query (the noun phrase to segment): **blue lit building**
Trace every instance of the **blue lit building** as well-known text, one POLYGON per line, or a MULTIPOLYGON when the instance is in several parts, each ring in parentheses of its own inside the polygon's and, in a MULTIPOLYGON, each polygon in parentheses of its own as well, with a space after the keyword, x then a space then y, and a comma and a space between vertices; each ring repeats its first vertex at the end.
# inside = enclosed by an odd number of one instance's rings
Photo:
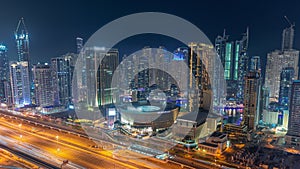
POLYGON ((1 45, 0 43, 0 102, 7 102, 8 97, 8 93, 6 93, 7 82, 9 78, 8 77, 9 70, 7 54, 7 47, 5 45, 1 45))
POLYGON ((33 70, 35 89, 35 104, 42 108, 43 107, 52 106, 53 104, 53 89, 52 76, 52 72, 50 66, 47 64, 38 64, 33 66, 33 70))
POLYGON ((245 83, 244 78, 247 74, 248 70, 248 62, 249 58, 247 54, 248 46, 249 35, 249 31, 247 27, 247 31, 242 35, 242 39, 240 40, 233 41, 229 41, 229 36, 224 32, 223 36, 218 36, 215 41, 215 47, 216 51, 220 58, 224 68, 224 76, 226 80, 227 84, 227 99, 234 98, 237 102, 242 102, 244 97, 244 89, 245 83))
POLYGON ((289 99, 291 95, 291 91, 292 83, 294 79, 295 75, 295 72, 293 67, 286 67, 288 68, 283 68, 280 75, 280 81, 279 98, 279 103, 283 106, 288 108, 289 104, 289 99))
POLYGON ((76 58, 76 54, 70 53, 69 53, 60 57, 54 58, 51 59, 52 79, 53 83, 54 101, 54 105, 58 106, 63 106, 67 107, 71 105, 72 103, 72 82, 74 67, 74 63, 76 58))
POLYGON ((300 80, 295 80, 294 82, 293 80, 291 92, 290 105, 289 110, 290 108, 289 119, 288 128, 288 132, 285 139, 287 144, 290 145, 298 146, 299 149, 300 145, 300 129, 299 131, 300 125, 300 80))
POLYGON ((28 62, 24 61, 25 62, 11 62, 9 63, 10 71, 11 90, 12 92, 12 102, 15 106, 16 107, 23 107, 31 104, 30 89, 29 75, 28 68, 28 62))
POLYGON ((27 61, 29 64, 30 66, 29 49, 29 38, 27 29, 23 18, 21 18, 18 23, 17 28, 15 32, 15 37, 17 48, 18 60, 19 62, 23 61, 27 61))

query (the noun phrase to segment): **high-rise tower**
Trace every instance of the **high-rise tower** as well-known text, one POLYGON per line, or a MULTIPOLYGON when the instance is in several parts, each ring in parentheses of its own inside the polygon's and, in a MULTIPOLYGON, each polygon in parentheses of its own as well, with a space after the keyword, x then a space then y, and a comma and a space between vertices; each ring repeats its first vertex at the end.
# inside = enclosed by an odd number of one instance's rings
POLYGON ((8 79, 9 71, 8 61, 7 54, 7 47, 3 45, 0 44, 0 102, 6 102, 8 98, 7 99, 6 93, 5 91, 7 82, 9 78, 8 79))
POLYGON ((260 118, 259 111, 260 105, 259 107, 260 101, 259 103, 260 93, 260 73, 258 72, 252 71, 248 73, 248 74, 245 78, 245 85, 244 104, 245 105, 244 112, 244 123, 248 128, 248 130, 255 130, 256 126, 257 125, 260 118))
POLYGON ((299 131, 300 125, 300 82, 299 80, 295 80, 292 85, 290 103, 290 108, 288 128, 288 132, 286 136, 286 143, 289 145, 300 146, 300 129, 299 131))
POLYGON ((20 62, 25 61, 29 63, 30 66, 29 48, 29 38, 27 29, 23 18, 21 18, 18 23, 17 27, 14 34, 15 34, 15 38, 17 47, 18 61, 20 62))
POLYGON ((36 104, 41 107, 52 106, 53 104, 53 89, 52 76, 52 72, 50 66, 47 64, 41 65, 43 64, 38 64, 33 66, 33 71, 35 88, 35 92, 36 104))
POLYGON ((282 51, 286 50, 290 50, 293 49, 294 39, 294 28, 295 24, 293 22, 293 25, 285 15, 285 18, 290 25, 290 27, 288 27, 283 30, 282 37, 282 51))
POLYGON ((279 103, 283 106, 287 107, 289 104, 289 99, 291 95, 291 89, 292 83, 295 77, 294 74, 294 68, 292 67, 286 67, 288 68, 283 68, 281 73, 280 76, 280 81, 279 98, 279 103))
POLYGON ((25 62, 11 62, 9 63, 10 69, 10 76, 12 95, 12 100, 14 105, 18 107, 23 107, 23 106, 31 104, 30 91, 29 75, 28 68, 28 62, 24 61, 25 62))
POLYGON ((230 42, 227 34, 226 36, 225 30, 223 36, 218 36, 216 39, 215 43, 215 47, 216 51, 220 58, 224 68, 224 76, 226 80, 227 86, 227 98, 233 98, 240 102, 242 102, 243 98, 244 88, 245 85, 244 78, 247 74, 248 68, 248 61, 249 59, 247 54, 249 37, 249 29, 247 28, 246 32, 242 34, 242 36, 241 40, 231 41, 230 42))
POLYGON ((72 102, 72 87, 73 83, 72 82, 74 67, 74 63, 76 58, 76 54, 70 53, 69 53, 60 57, 54 58, 51 59, 51 64, 52 74, 53 84, 54 90, 53 88, 54 96, 54 104, 57 105, 65 106, 65 107, 69 106, 72 102))

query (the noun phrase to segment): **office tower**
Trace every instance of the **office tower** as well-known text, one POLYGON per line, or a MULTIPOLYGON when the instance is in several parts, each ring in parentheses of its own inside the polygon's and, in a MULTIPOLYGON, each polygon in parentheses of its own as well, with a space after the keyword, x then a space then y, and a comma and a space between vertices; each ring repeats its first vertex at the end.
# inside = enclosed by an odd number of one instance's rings
POLYGON ((270 91, 270 101, 278 101, 280 84, 280 75, 283 68, 290 67, 294 68, 294 77, 296 80, 298 76, 299 66, 298 68, 299 56, 299 52, 298 50, 290 49, 292 50, 288 50, 282 51, 276 50, 269 53, 268 53, 267 57, 267 61, 265 79, 265 87, 268 87, 270 91))
POLYGON ((247 51, 248 51, 249 39, 249 29, 247 26, 246 32, 242 34, 242 39, 236 42, 235 51, 235 61, 237 64, 235 64, 235 70, 238 69, 238 82, 237 80, 238 85, 236 97, 238 102, 243 102, 244 96, 244 92, 245 82, 244 77, 247 75, 249 67, 248 69, 248 67, 249 57, 247 51), (236 66, 239 67, 237 68, 236 67, 236 66), (237 65, 238 64, 238 66, 237 65))
POLYGON ((176 87, 181 87, 181 92, 184 92, 184 90, 187 90, 188 86, 188 71, 187 61, 189 57, 189 49, 186 47, 182 47, 178 48, 174 51, 170 69, 171 72, 174 72, 174 79, 176 79, 178 85, 181 85, 176 87))
POLYGON ((51 67, 47 64, 38 64, 33 66, 33 73, 35 89, 35 96, 36 102, 35 102, 39 107, 43 107, 52 106, 53 104, 53 89, 52 76, 52 72, 51 67))
POLYGON ((251 130, 255 130, 256 125, 257 125, 260 118, 261 118, 259 114, 259 108, 260 88, 261 87, 260 80, 260 73, 258 72, 249 72, 247 76, 245 78, 245 86, 244 91, 245 89, 244 100, 244 123, 248 128, 249 132, 251 130))
POLYGON ((258 71, 260 74, 261 70, 260 57, 258 56, 252 56, 250 62, 250 71, 258 71))
POLYGON ((300 104, 300 80, 297 80, 293 81, 291 92, 290 104, 289 111, 290 109, 289 116, 288 131, 286 137, 286 143, 290 145, 300 146, 300 104))
POLYGON ((87 47, 82 49, 81 56, 77 60, 77 64, 80 64, 82 68, 81 70, 75 70, 74 75, 76 75, 76 83, 77 87, 75 92, 73 89, 74 94, 78 97, 73 99, 78 103, 81 103, 87 106, 92 108, 102 106, 113 102, 113 89, 111 87, 112 78, 115 70, 119 62, 119 53, 117 49, 112 49, 108 50, 108 48, 102 47, 87 47), (100 63, 100 58, 102 60, 100 63))
POLYGON ((216 51, 220 58, 224 68, 224 75, 226 80, 227 86, 227 99, 232 98, 236 99, 237 101, 241 102, 243 101, 244 83, 244 78, 247 73, 248 69, 248 61, 249 59, 247 54, 249 37, 249 32, 248 27, 246 31, 246 32, 242 34, 242 36, 241 40, 231 41, 229 41, 229 36, 225 34, 225 30, 223 36, 218 36, 216 39, 215 43, 215 47, 216 51))
POLYGON ((6 85, 5 81, 9 81, 9 77, 8 79, 9 73, 9 68, 7 54, 7 47, 3 45, 0 44, 0 102, 2 103, 6 103, 8 98, 8 96, 5 91, 6 85))
POLYGON ((72 82, 74 67, 76 56, 76 54, 69 53, 60 57, 54 58, 51 59, 51 66, 53 83, 54 90, 53 88, 54 96, 54 103, 55 105, 59 105, 67 107, 71 105, 72 103, 72 87, 73 83, 72 82))
POLYGON ((191 42, 192 43, 189 43, 190 50, 191 48, 189 59, 188 57, 189 75, 188 83, 189 97, 189 111, 196 111, 191 108, 196 104, 199 103, 200 108, 201 107, 209 110, 211 108, 210 105, 213 101, 214 98, 211 97, 211 92, 212 88, 211 88, 213 81, 214 77, 214 62, 215 54, 213 50, 213 46, 211 45, 200 43, 191 42), (196 89, 196 91, 193 91, 193 89, 196 89))
POLYGON ((79 37, 76 38, 77 54, 79 54, 80 53, 83 47, 83 39, 79 37))
POLYGON ((291 89, 292 83, 295 77, 295 75, 294 68, 292 67, 285 67, 287 68, 283 68, 281 73, 280 76, 280 81, 279 98, 279 103, 287 108, 288 108, 290 95, 291 95, 291 89))
POLYGON ((29 38, 27 29, 23 18, 21 18, 18 23, 17 28, 15 32, 15 39, 17 47, 18 60, 19 62, 26 61, 30 66, 29 48, 29 38))
POLYGON ((285 18, 290 25, 290 27, 285 28, 282 33, 282 51, 286 50, 290 50, 293 49, 294 37, 294 28, 295 24, 293 24, 289 21, 287 17, 285 15, 285 18))
POLYGON ((31 103, 30 100, 30 88, 29 77, 28 66, 28 62, 24 61, 22 62, 11 62, 9 63, 10 71, 10 76, 12 95, 12 103, 17 107, 22 107, 31 103))
POLYGON ((113 103, 113 101, 116 99, 114 98, 113 97, 113 92, 117 89, 113 88, 112 87, 112 80, 114 72, 116 69, 119 63, 119 51, 116 49, 111 49, 105 53, 104 57, 101 62, 98 70, 97 77, 97 89, 98 98, 97 96, 99 106, 102 106, 113 103))

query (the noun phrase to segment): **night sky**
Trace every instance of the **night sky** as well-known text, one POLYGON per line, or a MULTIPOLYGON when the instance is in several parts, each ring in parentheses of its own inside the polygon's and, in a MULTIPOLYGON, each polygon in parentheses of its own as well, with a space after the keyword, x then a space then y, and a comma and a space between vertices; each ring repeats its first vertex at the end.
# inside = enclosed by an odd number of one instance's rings
MULTIPOLYGON (((214 40, 218 34, 222 34, 224 28, 227 30, 227 34, 231 35, 232 40, 239 39, 241 34, 245 31, 248 25, 250 29, 250 33, 249 56, 258 55, 265 59, 267 52, 275 49, 280 48, 282 29, 288 26, 283 16, 287 15, 291 21, 296 21, 295 49, 300 49, 300 16, 300 4, 299 0, 251 0, 247 1, 239 0, 217 0, 193 1, 187 0, 183 1, 165 0, 150 1, 142 0, 125 0, 115 1, 109 0, 105 1, 97 0, 92 1, 60 0, 25 0, 1 0, 0 9, 0 42, 8 46, 8 53, 10 60, 16 60, 16 48, 13 34, 19 19, 23 16, 30 35, 30 53, 32 62, 49 62, 50 58, 62 55, 68 52, 76 52, 76 46, 75 38, 79 36, 86 40, 97 30, 107 23, 122 16, 139 12, 163 12, 173 14, 183 18, 191 22, 200 28, 210 39, 214 44, 214 40)), ((119 46, 121 55, 132 52, 144 46, 156 47, 160 45, 166 46, 168 50, 173 51, 178 45, 167 38, 156 36, 152 36, 145 39, 137 36, 132 38, 119 46)))

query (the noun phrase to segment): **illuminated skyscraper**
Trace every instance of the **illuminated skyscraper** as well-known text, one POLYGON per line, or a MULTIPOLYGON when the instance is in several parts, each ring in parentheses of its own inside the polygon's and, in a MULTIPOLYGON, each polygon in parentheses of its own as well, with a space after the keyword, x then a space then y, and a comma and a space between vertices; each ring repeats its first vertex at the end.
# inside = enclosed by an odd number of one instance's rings
POLYGON ((10 76, 12 95, 12 101, 14 105, 18 107, 22 107, 31 103, 30 98, 30 88, 29 77, 28 66, 28 62, 24 61, 25 62, 11 62, 9 63, 10 71, 10 76))
POLYGON ((260 100, 259 102, 260 94, 260 90, 261 86, 260 82, 260 73, 258 72, 249 72, 245 79, 245 89, 244 87, 245 92, 244 97, 244 123, 248 128, 248 130, 255 130, 256 125, 257 125, 260 118, 261 118, 259 112, 260 112, 259 107, 260 109, 260 100))
POLYGON ((7 102, 8 96, 5 91, 6 89, 6 84, 5 82, 9 81, 9 68, 7 54, 7 47, 3 45, 0 44, 0 102, 7 102))
POLYGON ((196 103, 198 102, 200 107, 204 108, 208 110, 212 107, 209 107, 212 102, 213 98, 209 97, 211 96, 212 89, 211 87, 212 85, 211 80, 214 79, 214 75, 213 71, 214 65, 214 60, 215 54, 213 50, 213 46, 211 45, 200 43, 191 42, 192 43, 189 43, 190 50, 191 48, 190 54, 188 59, 189 73, 188 85, 189 95, 189 111, 199 111, 197 110, 193 110, 192 107, 196 103), (193 89, 197 89, 197 91, 193 91, 193 89), (199 92, 196 94, 195 96, 195 92, 199 92))
POLYGON ((280 81, 279 98, 279 103, 283 106, 289 107, 288 106, 289 104, 289 100, 291 95, 291 91, 292 83, 295 77, 294 72, 294 68, 292 67, 286 67, 288 68, 283 68, 281 73, 280 76, 280 81))
POLYGON ((53 90, 52 75, 52 71, 49 65, 47 64, 38 64, 33 66, 33 72, 35 89, 35 93, 36 105, 40 106, 41 107, 52 106, 53 104, 53 90))
POLYGON ((220 58, 224 68, 224 74, 227 84, 227 98, 233 98, 241 102, 243 101, 244 86, 244 77, 246 76, 248 69, 248 61, 249 59, 247 54, 249 37, 249 31, 247 27, 247 31, 243 34, 242 33, 242 38, 241 40, 233 41, 229 41, 229 36, 225 34, 225 30, 223 36, 218 36, 216 39, 215 43, 215 47, 216 51, 220 58))
POLYGON ((286 143, 290 145, 298 146, 299 148, 300 144, 300 102, 300 82, 299 80, 295 80, 292 85, 290 103, 290 109, 289 107, 290 112, 289 115, 288 132, 286 136, 286 143))
POLYGON ((15 31, 15 37, 17 48, 18 60, 19 62, 26 61, 30 64, 29 49, 29 38, 27 29, 23 18, 21 18, 18 23, 17 27, 15 31))
POLYGON ((54 90, 53 88, 54 96, 54 104, 56 105, 69 106, 72 102, 72 82, 74 67, 74 62, 76 58, 76 54, 69 53, 60 57, 54 58, 51 59, 51 64, 52 74, 53 84, 54 90))
POLYGON ((294 28, 295 24, 292 24, 286 16, 285 17, 285 18, 290 25, 290 27, 285 28, 282 33, 282 51, 286 50, 290 50, 293 49, 294 39, 294 28))
POLYGON ((113 90, 111 86, 112 77, 117 66, 118 65, 119 53, 117 49, 110 49, 108 52, 108 48, 102 47, 87 47, 82 49, 84 50, 81 52, 82 56, 77 59, 77 63, 81 64, 82 70, 76 70, 75 74, 79 78, 76 78, 77 85, 78 89, 72 92, 79 92, 76 94, 77 98, 73 98, 79 103, 80 102, 86 106, 94 108, 97 107, 112 103, 113 99, 113 90), (100 63, 100 58, 102 60, 100 63))
POLYGON ((294 79, 297 79, 298 77, 299 68, 298 64, 299 60, 299 51, 294 49, 293 50, 294 36, 294 28, 295 24, 293 24, 289 21, 287 17, 285 15, 285 18, 288 22, 290 25, 290 27, 284 29, 282 35, 282 49, 280 50, 276 50, 269 53, 268 52, 267 58, 267 62, 265 78, 265 86, 269 88, 270 90, 270 100, 273 101, 278 101, 279 96, 280 80, 280 75, 283 69, 288 67, 292 67, 294 70, 294 79))
POLYGON ((280 75, 283 69, 284 68, 288 67, 292 67, 294 70, 294 79, 297 79, 298 75, 299 67, 298 68, 299 56, 299 51, 297 50, 292 49, 290 50, 286 50, 282 52, 283 51, 276 50, 267 54, 267 61, 265 79, 265 87, 268 87, 270 91, 270 100, 273 101, 278 101, 279 96, 280 80, 280 75))
POLYGON ((113 97, 113 92, 117 89, 112 88, 112 85, 111 85, 114 72, 116 69, 119 63, 119 51, 116 49, 110 49, 105 55, 100 64, 97 75, 97 92, 98 98, 97 96, 99 106, 102 106, 113 103, 113 100, 115 100, 113 97))

